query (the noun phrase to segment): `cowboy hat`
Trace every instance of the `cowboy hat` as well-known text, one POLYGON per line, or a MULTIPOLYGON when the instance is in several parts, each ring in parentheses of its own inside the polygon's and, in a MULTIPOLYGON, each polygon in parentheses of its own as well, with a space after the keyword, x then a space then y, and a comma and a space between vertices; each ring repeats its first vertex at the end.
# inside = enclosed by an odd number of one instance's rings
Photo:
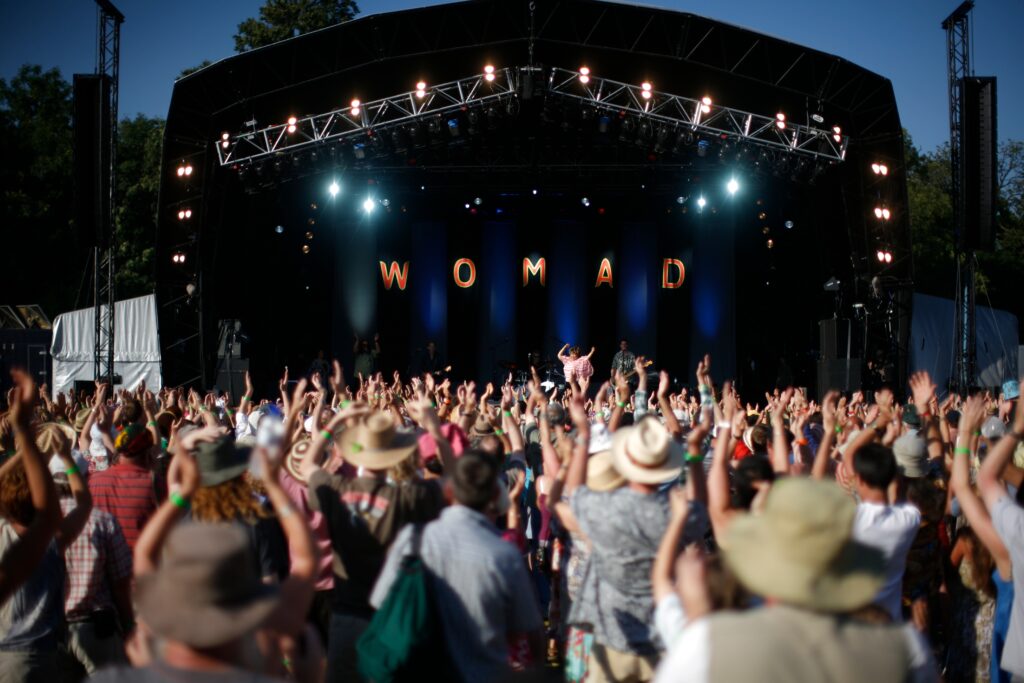
POLYGON ((612 441, 612 459, 615 469, 628 481, 645 484, 660 484, 678 478, 682 470, 684 462, 684 455, 680 446, 671 437, 669 433, 660 423, 653 419, 644 419, 634 426, 621 428, 614 433, 612 441))
POLYGON ((230 434, 211 442, 204 442, 199 444, 196 450, 195 459, 201 475, 201 487, 207 487, 216 486, 240 476, 248 469, 250 450, 243 448, 238 448, 230 434))
POLYGON ((494 428, 484 414, 480 413, 477 417, 472 427, 471 427, 469 436, 472 438, 479 438, 494 435, 494 428))
POLYGON ((301 475, 302 464, 312 444, 311 439, 305 439, 292 446, 285 458, 284 463, 284 468, 292 478, 301 483, 306 483, 305 477, 301 475))
POLYGON ((388 413, 376 412, 369 415, 363 423, 347 429, 342 433, 340 440, 340 451, 343 458, 355 466, 375 470, 385 470, 403 461, 417 451, 417 440, 415 434, 401 433, 396 430, 393 418, 388 413))
POLYGON ((619 488, 625 484, 627 480, 615 469, 610 451, 603 451, 590 456, 587 462, 586 485, 589 490, 600 492, 611 491, 619 488))
POLYGON ((166 542, 163 562, 155 572, 141 577, 137 583, 137 606, 142 620, 157 635, 195 647, 206 648, 229 643, 260 627, 278 603, 278 588, 263 583, 257 573, 248 540, 240 528, 229 525, 186 523, 172 530, 166 542))
POLYGON ((917 432, 909 432, 895 440, 892 446, 893 453, 897 464, 898 471, 906 478, 920 478, 926 476, 928 472, 928 458, 927 445, 924 438, 917 432))
POLYGON ((884 583, 885 559, 882 552, 853 540, 852 530, 856 507, 850 498, 833 483, 791 477, 774 484, 768 495, 763 514, 757 515, 744 514, 733 522, 723 546, 726 562, 742 583, 755 594, 770 597, 790 605, 821 612, 847 612, 870 604, 884 583))

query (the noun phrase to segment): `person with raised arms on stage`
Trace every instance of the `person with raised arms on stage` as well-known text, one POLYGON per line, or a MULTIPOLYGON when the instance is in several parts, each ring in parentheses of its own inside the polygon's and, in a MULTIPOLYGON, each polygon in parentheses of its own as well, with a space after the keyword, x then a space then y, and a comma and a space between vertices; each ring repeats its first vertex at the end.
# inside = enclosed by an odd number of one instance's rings
POLYGON ((379 333, 375 333, 373 339, 373 348, 371 349, 368 339, 360 339, 359 335, 354 335, 354 344, 353 348, 354 360, 353 370, 354 374, 357 378, 361 376, 364 380, 369 379, 377 369, 377 361, 381 351, 379 333))
POLYGON ((593 375, 594 370, 590 360, 596 350, 593 346, 588 354, 583 356, 579 346, 570 347, 567 342, 560 350, 557 355, 560 362, 562 362, 566 381, 568 382, 574 379, 579 380, 587 380, 593 375), (569 352, 566 354, 567 348, 569 352))

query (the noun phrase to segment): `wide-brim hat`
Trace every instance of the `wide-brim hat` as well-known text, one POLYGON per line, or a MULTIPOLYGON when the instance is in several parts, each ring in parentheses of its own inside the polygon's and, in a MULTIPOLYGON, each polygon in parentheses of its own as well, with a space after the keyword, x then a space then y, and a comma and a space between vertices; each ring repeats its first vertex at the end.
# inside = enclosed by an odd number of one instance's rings
POLYGON ((764 512, 759 515, 743 514, 732 522, 723 547, 726 562, 742 583, 755 594, 776 599, 786 604, 816 611, 834 613, 847 612, 870 604, 885 581, 885 557, 879 550, 855 541, 852 532, 856 506, 844 492, 833 483, 793 477, 774 484, 766 500, 764 512))
POLYGON ((364 422, 347 429, 342 433, 339 444, 342 457, 355 466, 375 470, 386 470, 401 462, 417 451, 417 440, 416 435, 397 431, 391 414, 376 412, 369 415, 364 422))
POLYGON ((678 478, 684 465, 684 454, 679 444, 674 441, 669 433, 660 423, 653 419, 644 419, 634 426, 621 428, 614 433, 612 441, 612 459, 615 469, 629 481, 644 484, 660 484, 678 478))
POLYGON ((283 465, 288 474, 297 481, 301 483, 306 483, 305 477, 301 473, 303 463, 307 454, 311 447, 312 443, 311 439, 305 439, 292 446, 285 458, 283 465))
POLYGON ((74 425, 74 429, 77 433, 82 431, 92 411, 92 408, 82 408, 75 414, 74 425))
POLYGON ((234 440, 233 435, 227 435, 212 442, 200 443, 196 450, 195 458, 201 477, 201 487, 207 487, 216 486, 242 475, 249 468, 250 449, 237 447, 234 440))
POLYGON ((921 478, 926 476, 928 472, 928 457, 926 440, 917 432, 908 432, 894 441, 892 448, 898 470, 905 478, 921 478))
POLYGON ((472 438, 479 438, 493 435, 495 434, 493 426, 482 413, 478 415, 470 430, 469 436, 472 438))
POLYGON ((258 575, 248 540, 241 529, 231 525, 185 523, 172 530, 167 540, 162 563, 156 571, 138 579, 136 600, 140 617, 155 635, 199 648, 215 647, 235 640, 260 627, 278 604, 279 594, 276 586, 264 584, 258 575))
POLYGON ((603 451, 590 456, 587 462, 586 485, 589 490, 600 492, 611 491, 619 488, 625 484, 627 480, 615 468, 610 451, 603 451))

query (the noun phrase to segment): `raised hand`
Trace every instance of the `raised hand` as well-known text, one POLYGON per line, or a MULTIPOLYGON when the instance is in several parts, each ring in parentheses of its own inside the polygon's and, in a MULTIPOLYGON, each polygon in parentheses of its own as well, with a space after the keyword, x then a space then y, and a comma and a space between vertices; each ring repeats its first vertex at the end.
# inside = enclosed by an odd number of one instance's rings
POLYGON ((926 371, 921 371, 913 374, 910 379, 909 383, 912 390, 914 404, 920 415, 927 414, 929 410, 929 403, 934 396, 937 388, 926 371))

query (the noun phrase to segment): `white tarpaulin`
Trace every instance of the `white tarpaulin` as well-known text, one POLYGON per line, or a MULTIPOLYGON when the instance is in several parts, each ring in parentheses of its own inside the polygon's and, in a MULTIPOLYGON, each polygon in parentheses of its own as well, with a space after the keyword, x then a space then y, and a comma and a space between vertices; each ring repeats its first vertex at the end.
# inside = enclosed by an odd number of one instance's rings
MULTIPOLYGON (((946 386, 954 371, 955 332, 954 327, 954 300, 914 293, 910 348, 910 371, 927 370, 939 387, 946 386)), ((987 387, 998 387, 1006 380, 1018 378, 1018 362, 1019 329, 1017 317, 1006 311, 977 306, 975 315, 977 360, 976 359, 977 385, 987 387)))
MULTIPOLYGON (((156 391, 162 386, 161 371, 161 357, 158 335, 156 300, 154 294, 115 303, 114 373, 122 377, 122 386, 131 390, 144 380, 147 387, 156 391)), ((51 352, 53 359, 53 393, 72 389, 75 381, 94 379, 95 309, 88 308, 59 315, 54 322, 51 352)))

